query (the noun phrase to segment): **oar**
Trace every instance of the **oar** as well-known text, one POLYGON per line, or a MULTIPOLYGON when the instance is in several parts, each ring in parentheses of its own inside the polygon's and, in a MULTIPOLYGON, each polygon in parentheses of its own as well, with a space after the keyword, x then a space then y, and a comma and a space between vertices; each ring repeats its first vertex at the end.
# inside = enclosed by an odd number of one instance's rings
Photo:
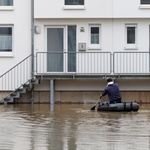
POLYGON ((95 106, 94 106, 89 110, 95 110, 95 108, 100 99, 103 97, 101 96, 99 100, 98 98, 98 100, 95 105, 95 106))

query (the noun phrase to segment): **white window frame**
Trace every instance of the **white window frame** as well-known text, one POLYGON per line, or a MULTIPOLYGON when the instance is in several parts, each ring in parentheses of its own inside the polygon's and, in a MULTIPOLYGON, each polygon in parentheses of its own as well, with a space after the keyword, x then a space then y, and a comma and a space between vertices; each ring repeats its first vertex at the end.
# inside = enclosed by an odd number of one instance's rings
POLYGON ((101 48, 101 25, 99 24, 89 24, 89 38, 88 42, 89 40, 88 44, 89 42, 88 46, 89 44, 88 49, 91 50, 100 50, 101 48), (99 27, 99 44, 91 44, 91 27, 99 27))
POLYGON ((139 0, 139 4, 140 4, 139 8, 142 9, 150 9, 150 4, 141 4, 141 0, 139 0))
POLYGON ((85 1, 87 0, 84 0, 84 5, 65 5, 65 0, 63 0, 63 9, 66 10, 82 10, 86 9, 85 5, 85 1))
POLYGON ((0 11, 10 11, 14 10, 14 0, 13 1, 13 6, 0 6, 0 11))
POLYGON ((14 57, 14 26, 12 25, 0 25, 0 29, 2 27, 11 27, 12 29, 12 51, 10 52, 1 52, 0 50, 0 57, 14 57))
POLYGON ((125 48, 123 49, 129 50, 127 49, 132 50, 137 50, 138 49, 137 42, 137 25, 135 24, 126 24, 125 27, 125 48), (128 44, 127 41, 127 28, 130 27, 135 27, 135 43, 133 44, 128 44))

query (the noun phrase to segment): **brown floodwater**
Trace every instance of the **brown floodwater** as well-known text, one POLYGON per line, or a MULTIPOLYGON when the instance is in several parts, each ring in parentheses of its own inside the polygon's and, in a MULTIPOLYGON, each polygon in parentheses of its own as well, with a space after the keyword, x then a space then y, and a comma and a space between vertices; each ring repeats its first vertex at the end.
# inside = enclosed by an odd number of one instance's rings
POLYGON ((0 150, 150 150, 150 105, 145 105, 147 104, 140 105, 140 108, 138 112, 104 112, 90 111, 90 108, 94 106, 91 104, 58 104, 54 105, 44 104, 36 104, 32 105, 28 104, 17 104, 13 105, 0 105, 0 150))

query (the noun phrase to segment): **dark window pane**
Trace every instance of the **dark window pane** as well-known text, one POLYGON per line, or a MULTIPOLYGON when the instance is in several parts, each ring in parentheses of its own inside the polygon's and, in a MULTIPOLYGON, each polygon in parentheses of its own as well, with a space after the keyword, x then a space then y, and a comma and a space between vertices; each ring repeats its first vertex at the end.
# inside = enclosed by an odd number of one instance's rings
POLYGON ((150 0, 141 0, 141 4, 150 4, 150 0))
POLYGON ((135 44, 135 27, 127 27, 127 44, 135 44))
POLYGON ((0 51, 4 51, 2 52, 8 51, 12 51, 12 28, 10 27, 1 27, 0 30, 0 51))
POLYGON ((84 0, 65 0, 65 5, 84 5, 84 0))
POLYGON ((68 26, 68 72, 76 72, 76 26, 68 26), (70 52, 72 53, 69 53, 70 52))
POLYGON ((13 6, 13 0, 0 0, 0 6, 13 6))
POLYGON ((91 44, 99 44, 99 27, 91 27, 91 44))

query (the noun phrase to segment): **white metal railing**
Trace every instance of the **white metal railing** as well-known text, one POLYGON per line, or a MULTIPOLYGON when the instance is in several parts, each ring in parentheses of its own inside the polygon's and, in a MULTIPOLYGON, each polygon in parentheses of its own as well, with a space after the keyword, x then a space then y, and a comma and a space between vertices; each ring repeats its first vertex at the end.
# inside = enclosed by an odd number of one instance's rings
POLYGON ((113 55, 113 73, 116 74, 149 74, 150 72, 150 53, 148 52, 114 52, 113 55))
POLYGON ((27 83, 29 79, 31 79, 32 78, 31 73, 31 67, 32 55, 30 55, 27 57, 12 68, 2 75, 0 77, 0 89, 1 93, 0 98, 1 101, 17 90, 19 88, 23 86, 23 84, 27 83))
MULTIPOLYGON (((114 52, 113 54, 113 58, 111 52, 38 52, 36 55, 36 63, 33 65, 36 65, 36 74, 40 74, 41 75, 46 74, 53 75, 64 74, 62 75, 71 74, 82 74, 84 75, 89 74, 93 75, 100 74, 112 74, 110 73, 117 74, 149 74, 150 72, 150 52, 114 52), (113 67, 112 69, 112 65, 113 63, 113 67)), ((27 57, 19 63, 2 75, 0 77, 0 92, 1 90, 0 96, 1 100, 2 100, 7 97, 17 89, 23 86, 23 84, 27 83, 32 77, 31 65, 32 61, 32 56, 34 55, 30 55, 27 57)))
POLYGON ((39 74, 110 74, 111 72, 111 53, 109 52, 38 52, 36 55, 36 73, 39 74))

